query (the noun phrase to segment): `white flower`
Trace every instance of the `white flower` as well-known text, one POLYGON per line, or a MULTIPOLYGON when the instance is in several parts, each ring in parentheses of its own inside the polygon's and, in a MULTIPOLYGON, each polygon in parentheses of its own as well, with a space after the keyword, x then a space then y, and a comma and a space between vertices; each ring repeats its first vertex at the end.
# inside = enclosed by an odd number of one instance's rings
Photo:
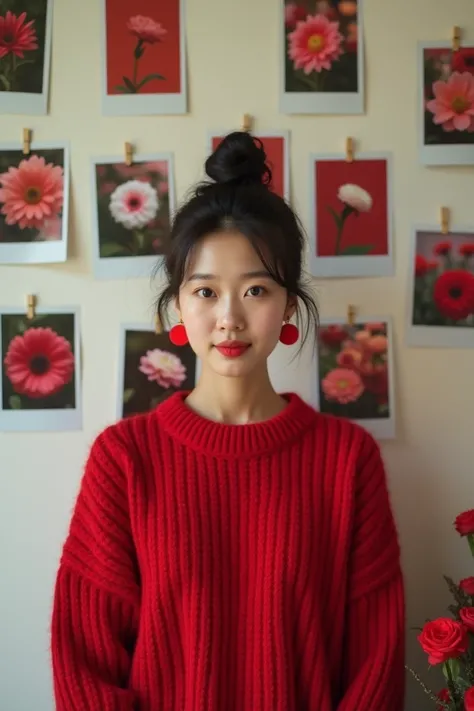
POLYGON ((129 180, 116 188, 111 195, 110 199, 109 208, 113 219, 128 229, 139 229, 144 227, 152 221, 156 216, 159 206, 159 202, 156 190, 149 183, 136 180, 129 180))
POLYGON ((338 197, 340 200, 358 212, 367 212, 371 209, 373 202, 371 195, 369 193, 359 186, 354 184, 344 184, 339 188, 338 197))

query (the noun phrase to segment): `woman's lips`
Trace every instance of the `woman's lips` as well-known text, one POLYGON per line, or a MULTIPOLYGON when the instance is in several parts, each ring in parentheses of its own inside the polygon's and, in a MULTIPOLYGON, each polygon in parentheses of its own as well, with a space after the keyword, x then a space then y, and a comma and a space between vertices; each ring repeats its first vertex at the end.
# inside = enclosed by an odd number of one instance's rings
POLYGON ((249 349, 250 344, 242 342, 236 341, 225 341, 215 346, 218 351, 223 355, 228 358, 234 358, 239 357, 249 349))

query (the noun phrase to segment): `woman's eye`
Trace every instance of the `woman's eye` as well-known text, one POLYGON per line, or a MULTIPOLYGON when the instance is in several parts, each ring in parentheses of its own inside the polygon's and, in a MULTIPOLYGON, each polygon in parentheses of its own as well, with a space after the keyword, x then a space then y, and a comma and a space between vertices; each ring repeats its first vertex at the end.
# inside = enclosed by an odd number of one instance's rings
POLYGON ((209 288, 200 288, 196 293, 203 298, 208 298, 212 297, 213 293, 213 291, 209 288))
POLYGON ((247 293, 251 296, 256 297, 263 295, 264 291, 263 287, 258 286, 254 286, 249 289, 247 293))

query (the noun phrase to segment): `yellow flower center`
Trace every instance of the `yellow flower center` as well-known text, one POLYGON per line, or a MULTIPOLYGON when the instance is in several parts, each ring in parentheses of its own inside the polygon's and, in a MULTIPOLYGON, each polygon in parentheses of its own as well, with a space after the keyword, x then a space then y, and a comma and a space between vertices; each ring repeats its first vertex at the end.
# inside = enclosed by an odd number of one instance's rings
POLYGON ((319 34, 315 34, 310 36, 308 40, 308 49, 313 52, 317 52, 322 50, 325 44, 325 40, 323 35, 319 34))
POLYGON ((42 193, 40 189, 34 186, 31 186, 27 188, 25 195, 25 201, 29 204, 37 204, 40 202, 42 193))
POLYGON ((347 380, 342 379, 338 381, 338 388, 342 390, 343 389, 347 388, 348 382, 347 380))
POLYGON ((464 113, 469 107, 469 102, 463 97, 456 97, 452 102, 452 109, 455 113, 460 114, 464 113))

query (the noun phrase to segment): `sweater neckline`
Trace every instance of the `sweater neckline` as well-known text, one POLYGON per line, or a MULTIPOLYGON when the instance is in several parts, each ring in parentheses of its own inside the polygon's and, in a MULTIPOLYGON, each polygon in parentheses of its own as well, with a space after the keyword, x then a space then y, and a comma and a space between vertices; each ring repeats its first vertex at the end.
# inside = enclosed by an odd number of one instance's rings
POLYGON ((178 391, 161 403, 156 410, 161 426, 172 438, 193 449, 217 456, 246 456, 271 452, 287 445, 299 437, 314 423, 317 413, 300 396, 293 392, 280 394, 288 403, 280 413, 265 421, 238 425, 218 422, 204 417, 190 408, 185 401, 190 391, 178 391))

